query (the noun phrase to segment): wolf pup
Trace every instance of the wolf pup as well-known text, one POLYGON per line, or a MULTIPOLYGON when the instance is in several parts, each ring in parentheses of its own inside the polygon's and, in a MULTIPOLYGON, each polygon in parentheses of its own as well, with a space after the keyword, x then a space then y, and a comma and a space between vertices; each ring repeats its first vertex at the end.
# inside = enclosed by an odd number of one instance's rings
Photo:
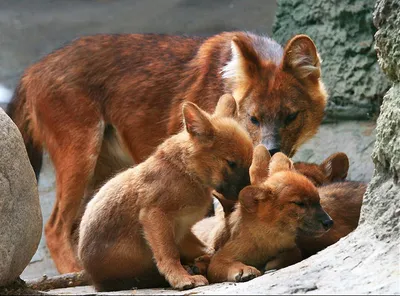
POLYGON ((207 276, 210 282, 234 281, 232 282, 246 281, 260 275, 260 270, 281 268, 291 264, 285 258, 280 255, 282 251, 297 250, 295 242, 296 234, 300 230, 312 233, 324 233, 333 225, 333 221, 322 208, 319 201, 319 196, 316 188, 308 179, 294 171, 292 162, 282 153, 277 153, 272 157, 268 170, 268 165, 269 153, 262 145, 256 147, 250 172, 252 186, 248 186, 240 192, 238 205, 234 212, 223 223, 215 224, 220 229, 209 232, 213 237, 207 241, 217 250, 211 260, 207 272, 207 276))
POLYGON ((327 97, 321 78, 320 59, 313 41, 307 35, 296 35, 283 48, 270 38, 242 32, 226 32, 207 38, 144 34, 95 35, 80 38, 53 52, 25 70, 17 87, 8 113, 21 131, 31 163, 38 177, 41 168, 43 146, 47 149, 55 168, 57 187, 56 202, 50 218, 45 227, 46 242, 58 270, 62 273, 81 270, 75 259, 70 237, 84 196, 92 196, 96 189, 118 171, 123 170, 146 159, 165 138, 180 131, 181 125, 181 110, 183 102, 193 102, 209 113, 213 112, 219 98, 224 92, 233 94, 239 105, 239 121, 250 133, 254 144, 262 143, 272 152, 281 151, 290 156, 294 154, 300 145, 315 134, 323 117, 327 97))
POLYGON ((194 104, 188 102, 183 105, 183 113, 185 130, 162 143, 151 157, 140 164, 119 174, 106 183, 89 203, 81 221, 79 235, 78 254, 84 268, 91 277, 98 291, 107 291, 160 285, 166 279, 171 286, 177 289, 186 289, 207 284, 206 278, 201 275, 190 275, 183 267, 181 262, 193 262, 195 258, 210 253, 205 245, 199 241, 191 231, 192 225, 203 218, 211 203, 211 193, 214 188, 229 198, 236 199, 241 189, 250 184, 249 169, 252 160, 253 146, 248 133, 232 118, 236 110, 236 103, 231 96, 223 96, 220 101, 213 116, 209 116, 194 104))
POLYGON ((321 200, 321 204, 324 209, 332 218, 335 222, 330 231, 318 237, 315 237, 303 234, 299 235, 296 241, 304 259, 312 255, 337 242, 340 238, 344 237, 357 228, 364 194, 367 188, 367 184, 363 182, 349 181, 345 181, 348 173, 349 165, 347 154, 339 152, 331 155, 319 165, 308 163, 295 163, 294 165, 297 171, 303 174, 318 186, 318 190, 321 200))
POLYGON ((315 186, 319 187, 323 185, 330 184, 334 182, 339 182, 345 180, 348 174, 349 166, 349 160, 346 154, 342 152, 338 152, 331 155, 327 158, 320 164, 303 162, 295 162, 294 167, 296 171, 302 174, 312 181, 315 186))
MULTIPOLYGON (((320 202, 323 208, 335 222, 330 230, 320 236, 315 236, 300 232, 296 239, 296 243, 299 249, 296 252, 292 251, 281 256, 286 256, 288 262, 296 263, 316 253, 337 242, 341 238, 346 236, 357 228, 364 194, 367 188, 367 184, 363 182, 351 181, 346 181, 349 167, 349 160, 346 154, 341 152, 337 152, 325 159, 321 164, 301 162, 295 162, 294 167, 298 173, 300 173, 307 177, 317 187, 320 197, 320 202)), ((203 238, 209 239, 209 231, 213 228, 217 218, 210 218, 201 221, 195 225, 195 232, 203 238)), ((236 202, 227 200, 218 195, 221 205, 217 206, 217 211, 220 216, 227 217, 233 210, 236 202)))

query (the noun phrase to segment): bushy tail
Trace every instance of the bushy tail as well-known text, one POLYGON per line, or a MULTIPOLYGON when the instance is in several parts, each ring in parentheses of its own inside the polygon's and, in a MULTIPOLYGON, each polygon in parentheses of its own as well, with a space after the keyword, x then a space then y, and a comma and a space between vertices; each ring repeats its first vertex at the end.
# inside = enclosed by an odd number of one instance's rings
POLYGON ((35 173, 37 181, 39 181, 39 175, 42 167, 43 151, 42 145, 37 141, 35 142, 32 135, 32 129, 29 109, 27 105, 26 92, 21 82, 20 82, 15 91, 12 99, 9 104, 6 112, 18 127, 22 135, 25 145, 29 159, 35 173))

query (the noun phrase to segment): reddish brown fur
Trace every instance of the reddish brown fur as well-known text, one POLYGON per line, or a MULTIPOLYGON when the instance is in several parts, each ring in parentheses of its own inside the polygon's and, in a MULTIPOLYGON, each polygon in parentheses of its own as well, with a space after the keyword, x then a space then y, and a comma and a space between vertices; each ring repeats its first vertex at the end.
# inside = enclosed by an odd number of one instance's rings
POLYGON ((343 153, 335 153, 330 156, 320 164, 296 163, 294 165, 297 171, 303 174, 319 187, 318 189, 321 200, 321 204, 325 211, 332 217, 334 224, 330 231, 319 237, 312 237, 303 235, 299 235, 296 241, 304 259, 337 242, 340 238, 344 237, 354 230, 358 225, 363 196, 367 188, 367 184, 360 182, 345 181, 349 167, 349 163, 347 155, 343 153))
POLYGON ((333 154, 326 159, 320 164, 302 162, 298 162, 294 163, 294 166, 297 171, 304 175, 313 182, 316 187, 320 186, 334 182, 342 181, 346 179, 348 173, 349 165, 349 161, 346 153, 338 152, 333 154))
POLYGON ((252 158, 252 142, 246 131, 232 118, 236 110, 236 104, 232 96, 222 96, 216 108, 215 114, 211 117, 190 102, 183 105, 185 131, 171 137, 159 146, 153 155, 140 164, 119 174, 106 183, 89 203, 80 225, 78 253, 85 270, 90 276, 98 290, 111 290, 128 289, 134 287, 158 286, 167 280, 173 288, 184 289, 209 283, 202 275, 191 276, 183 267, 181 262, 190 263, 196 258, 212 252, 194 236, 190 229, 192 225, 203 217, 211 202, 211 191, 218 187, 225 195, 235 199, 242 188, 250 183, 249 170, 252 158))
POLYGON ((220 217, 208 218, 200 222, 193 227, 194 231, 203 241, 218 250, 211 259, 207 274, 210 282, 235 281, 246 281, 261 274, 259 269, 273 269, 285 267, 293 262, 279 255, 283 252, 289 251, 296 254, 296 247, 295 240, 298 229, 314 233, 322 233, 326 231, 322 226, 321 219, 330 219, 320 206, 318 193, 316 188, 308 179, 294 171, 292 163, 287 157, 280 153, 274 155, 269 166, 269 175, 268 180, 259 176, 265 176, 265 161, 260 161, 263 154, 268 162, 268 153, 263 146, 259 146, 255 149, 251 173, 251 178, 253 185, 245 188, 241 191, 237 208, 230 216, 224 219, 220 217), (207 231, 203 231, 207 227, 212 227, 207 231), (213 225, 209 222, 214 220, 213 225))
MULTIPOLYGON (((334 222, 330 230, 320 236, 311 236, 299 233, 296 239, 297 248, 282 253, 279 259, 287 261, 284 265, 294 264, 312 255, 337 242, 340 238, 344 237, 354 230, 358 225, 363 196, 367 188, 367 184, 361 182, 345 181, 349 167, 349 161, 346 154, 339 152, 331 155, 320 164, 300 162, 294 163, 294 167, 296 171, 304 175, 316 186, 318 186, 318 191, 322 208, 330 215, 334 222)), ((195 233, 207 244, 213 244, 218 232, 224 229, 228 232, 229 227, 223 219, 229 216, 233 210, 235 203, 231 201, 221 202, 224 213, 220 213, 215 217, 204 219, 196 224, 194 228, 195 233)), ((250 171, 257 169, 255 177, 268 175, 268 165, 264 164, 259 167, 252 166, 250 171)), ((277 266, 269 263, 269 268, 272 269, 277 266)), ((224 201, 223 197, 218 196, 219 200, 224 201)), ((226 240, 227 234, 224 235, 226 240)))
POLYGON ((139 163, 146 159, 165 138, 181 130, 181 107, 184 102, 194 102, 209 113, 213 111, 220 96, 224 93, 233 93, 239 104, 239 116, 241 123, 251 134, 254 145, 263 140, 260 126, 273 122, 275 127, 273 137, 279 138, 279 149, 292 156, 301 144, 315 134, 322 119, 327 97, 319 77, 320 67, 316 49, 311 39, 303 35, 296 36, 289 41, 282 53, 282 49, 276 50, 272 41, 266 41, 265 47, 256 49, 260 36, 238 32, 220 34, 209 38, 185 37, 149 34, 109 35, 97 35, 80 38, 48 55, 25 71, 17 88, 9 112, 23 135, 31 161, 38 176, 41 163, 42 145, 47 149, 55 166, 57 185, 57 198, 52 214, 45 228, 46 240, 58 270, 63 273, 82 269, 75 258, 71 242, 71 234, 75 219, 79 219, 79 209, 84 195, 90 196, 96 188, 119 170, 127 168, 132 162, 139 163), (232 45, 238 48, 240 62, 234 70, 241 74, 222 78, 221 71, 232 58, 232 45), (260 127, 250 122, 250 116, 258 116, 260 127), (288 122, 287 117, 297 112, 298 116, 288 122))
POLYGON ((339 182, 320 187, 318 189, 321 200, 321 204, 325 211, 330 215, 334 222, 334 224, 330 231, 319 237, 299 236, 296 241, 301 251, 303 259, 308 257, 318 252, 335 243, 350 233, 357 228, 358 224, 363 197, 367 187, 367 184, 359 182, 339 182))

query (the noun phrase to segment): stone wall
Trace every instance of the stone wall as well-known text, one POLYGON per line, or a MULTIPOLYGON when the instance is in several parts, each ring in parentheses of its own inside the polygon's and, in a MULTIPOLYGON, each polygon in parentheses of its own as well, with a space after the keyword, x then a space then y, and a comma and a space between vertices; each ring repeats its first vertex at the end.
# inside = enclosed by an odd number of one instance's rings
POLYGON ((376 61, 376 55, 373 44, 373 38, 375 31, 372 21, 372 13, 374 5, 374 0, 344 0, 340 1, 332 0, 317 1, 313 0, 279 0, 276 17, 273 28, 273 37, 283 45, 293 34, 307 34, 314 40, 323 60, 322 67, 322 75, 327 87, 330 98, 327 108, 327 119, 366 119, 371 118, 378 112, 381 99, 388 88, 388 82, 382 73, 376 61))

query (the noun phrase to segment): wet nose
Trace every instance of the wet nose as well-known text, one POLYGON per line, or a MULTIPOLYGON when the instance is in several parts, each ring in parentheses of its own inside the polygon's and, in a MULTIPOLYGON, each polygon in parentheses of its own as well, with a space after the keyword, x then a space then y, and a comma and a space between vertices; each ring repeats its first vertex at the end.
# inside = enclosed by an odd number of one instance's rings
POLYGON ((334 223, 332 219, 328 219, 324 220, 321 222, 325 230, 329 230, 333 225, 334 223))
POLYGON ((269 150, 269 152, 272 157, 275 153, 280 152, 280 149, 279 148, 276 148, 269 150))

